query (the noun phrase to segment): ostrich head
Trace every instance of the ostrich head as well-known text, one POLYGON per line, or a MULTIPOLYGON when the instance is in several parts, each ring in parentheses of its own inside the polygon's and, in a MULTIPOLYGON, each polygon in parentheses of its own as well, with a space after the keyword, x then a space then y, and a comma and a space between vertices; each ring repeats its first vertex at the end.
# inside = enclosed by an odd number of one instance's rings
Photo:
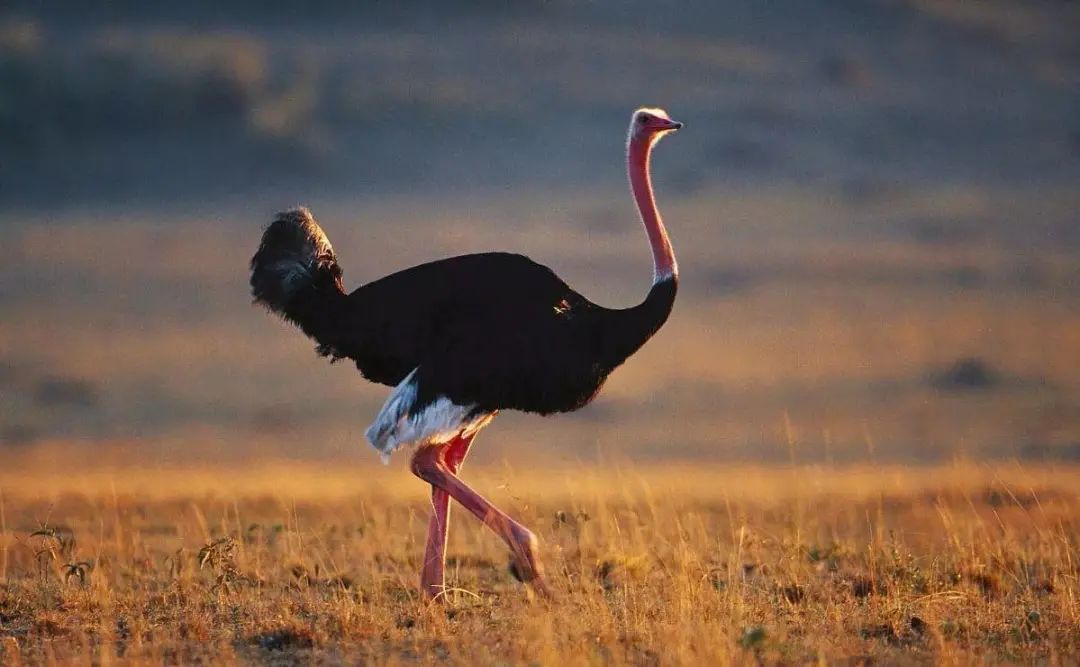
POLYGON ((665 110, 658 108, 640 108, 633 114, 629 130, 629 141, 643 141, 650 143, 671 132, 678 130, 684 125, 680 122, 673 121, 665 110))

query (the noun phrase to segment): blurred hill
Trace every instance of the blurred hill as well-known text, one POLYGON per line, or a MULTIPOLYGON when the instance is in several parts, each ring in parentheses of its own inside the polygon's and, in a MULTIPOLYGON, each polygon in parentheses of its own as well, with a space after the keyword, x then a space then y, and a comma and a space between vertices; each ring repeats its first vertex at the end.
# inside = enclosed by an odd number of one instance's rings
POLYGON ((703 182, 790 182, 868 187, 907 182, 1075 183, 1080 163, 1080 57, 1076 43, 1080 10, 1066 2, 984 2, 973 5, 932 1, 788 2, 773 3, 558 2, 500 3, 313 3, 194 2, 164 6, 133 2, 13 2, 0 20, 0 198, 10 204, 70 204, 137 199, 154 202, 275 192, 310 198, 312 191, 377 193, 433 188, 610 183, 620 175, 602 176, 629 108, 663 101, 700 133, 680 167, 680 183, 689 189, 703 182))
POLYGON ((645 292, 649 261, 625 186, 621 154, 628 115, 639 104, 662 104, 688 127, 659 148, 655 178, 684 272, 683 292, 669 327, 611 382, 603 398, 581 414, 550 420, 506 414, 486 438, 487 455, 590 457, 615 453, 641 457, 848 460, 1001 456, 1080 457, 1080 82, 1080 7, 1068 2, 902 0, 681 3, 672 2, 380 3, 193 2, 168 4, 14 1, 0 7, 0 227, 7 257, 0 267, 0 443, 13 447, 53 442, 124 443, 150 457, 249 455, 367 456, 357 443, 385 393, 344 368, 319 364, 301 336, 250 307, 244 272, 262 226, 277 208, 307 203, 328 228, 352 285, 433 257, 497 248, 520 250, 543 261, 602 304, 629 305, 645 292))

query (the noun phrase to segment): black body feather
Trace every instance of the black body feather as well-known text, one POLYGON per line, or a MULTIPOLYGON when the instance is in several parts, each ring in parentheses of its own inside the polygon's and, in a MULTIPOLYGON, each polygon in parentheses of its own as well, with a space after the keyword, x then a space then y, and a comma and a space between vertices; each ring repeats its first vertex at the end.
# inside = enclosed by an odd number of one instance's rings
POLYGON ((318 343, 318 352, 333 358, 350 358, 367 379, 395 387, 416 367, 419 392, 411 411, 415 413, 442 395, 459 405, 476 405, 476 413, 508 409, 545 414, 575 410, 591 401, 611 372, 639 348, 666 322, 678 288, 675 277, 655 284, 642 304, 622 311, 600 307, 573 290, 550 269, 522 255, 497 252, 459 256, 419 265, 371 282, 346 295, 342 286, 340 267, 325 235, 304 208, 281 214, 265 231, 261 246, 253 258, 251 283, 255 299, 294 323, 318 343))

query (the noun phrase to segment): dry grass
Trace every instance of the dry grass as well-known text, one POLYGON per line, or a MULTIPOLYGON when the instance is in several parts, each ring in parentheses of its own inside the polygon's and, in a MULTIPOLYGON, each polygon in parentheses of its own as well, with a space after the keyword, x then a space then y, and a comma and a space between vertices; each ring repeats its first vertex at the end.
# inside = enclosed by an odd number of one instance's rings
POLYGON ((399 469, 270 464, 244 469, 38 469, 24 460, 0 473, 0 661, 94 663, 296 661, 480 664, 717 664, 760 661, 951 662, 1044 660, 1063 665, 1080 656, 1080 544, 1080 470, 957 465, 932 468, 720 468, 706 464, 518 471, 494 468, 468 469, 465 477, 538 530, 557 602, 535 601, 508 573, 507 556, 498 541, 459 511, 451 531, 449 582, 458 589, 445 604, 429 604, 417 597, 416 582, 426 518, 424 487, 399 469))

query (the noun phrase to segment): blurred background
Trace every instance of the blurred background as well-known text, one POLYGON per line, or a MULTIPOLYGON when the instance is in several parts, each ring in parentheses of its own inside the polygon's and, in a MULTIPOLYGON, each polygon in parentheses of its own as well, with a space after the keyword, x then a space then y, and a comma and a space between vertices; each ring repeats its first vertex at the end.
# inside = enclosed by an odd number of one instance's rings
POLYGON ((374 461, 363 435, 388 389, 366 383, 348 363, 327 365, 300 334, 250 303, 246 265, 274 212, 300 203, 311 207, 336 246, 350 287, 431 258, 492 249, 518 250, 553 268, 577 289, 605 306, 633 305, 645 295, 651 275, 650 255, 625 183, 624 132, 635 107, 659 104, 688 127, 659 146, 653 165, 658 198, 680 259, 683 289, 668 326, 609 381, 605 393, 585 411, 553 418, 505 413, 483 436, 475 458, 524 466, 530 461, 652 460, 925 462, 962 458, 1080 459, 1080 4, 1061 0, 800 0, 709 2, 308 2, 195 1, 172 3, 7 0, 0 9, 0 444, 5 453, 75 448, 84 461, 116 454, 140 463, 280 457, 374 461))

